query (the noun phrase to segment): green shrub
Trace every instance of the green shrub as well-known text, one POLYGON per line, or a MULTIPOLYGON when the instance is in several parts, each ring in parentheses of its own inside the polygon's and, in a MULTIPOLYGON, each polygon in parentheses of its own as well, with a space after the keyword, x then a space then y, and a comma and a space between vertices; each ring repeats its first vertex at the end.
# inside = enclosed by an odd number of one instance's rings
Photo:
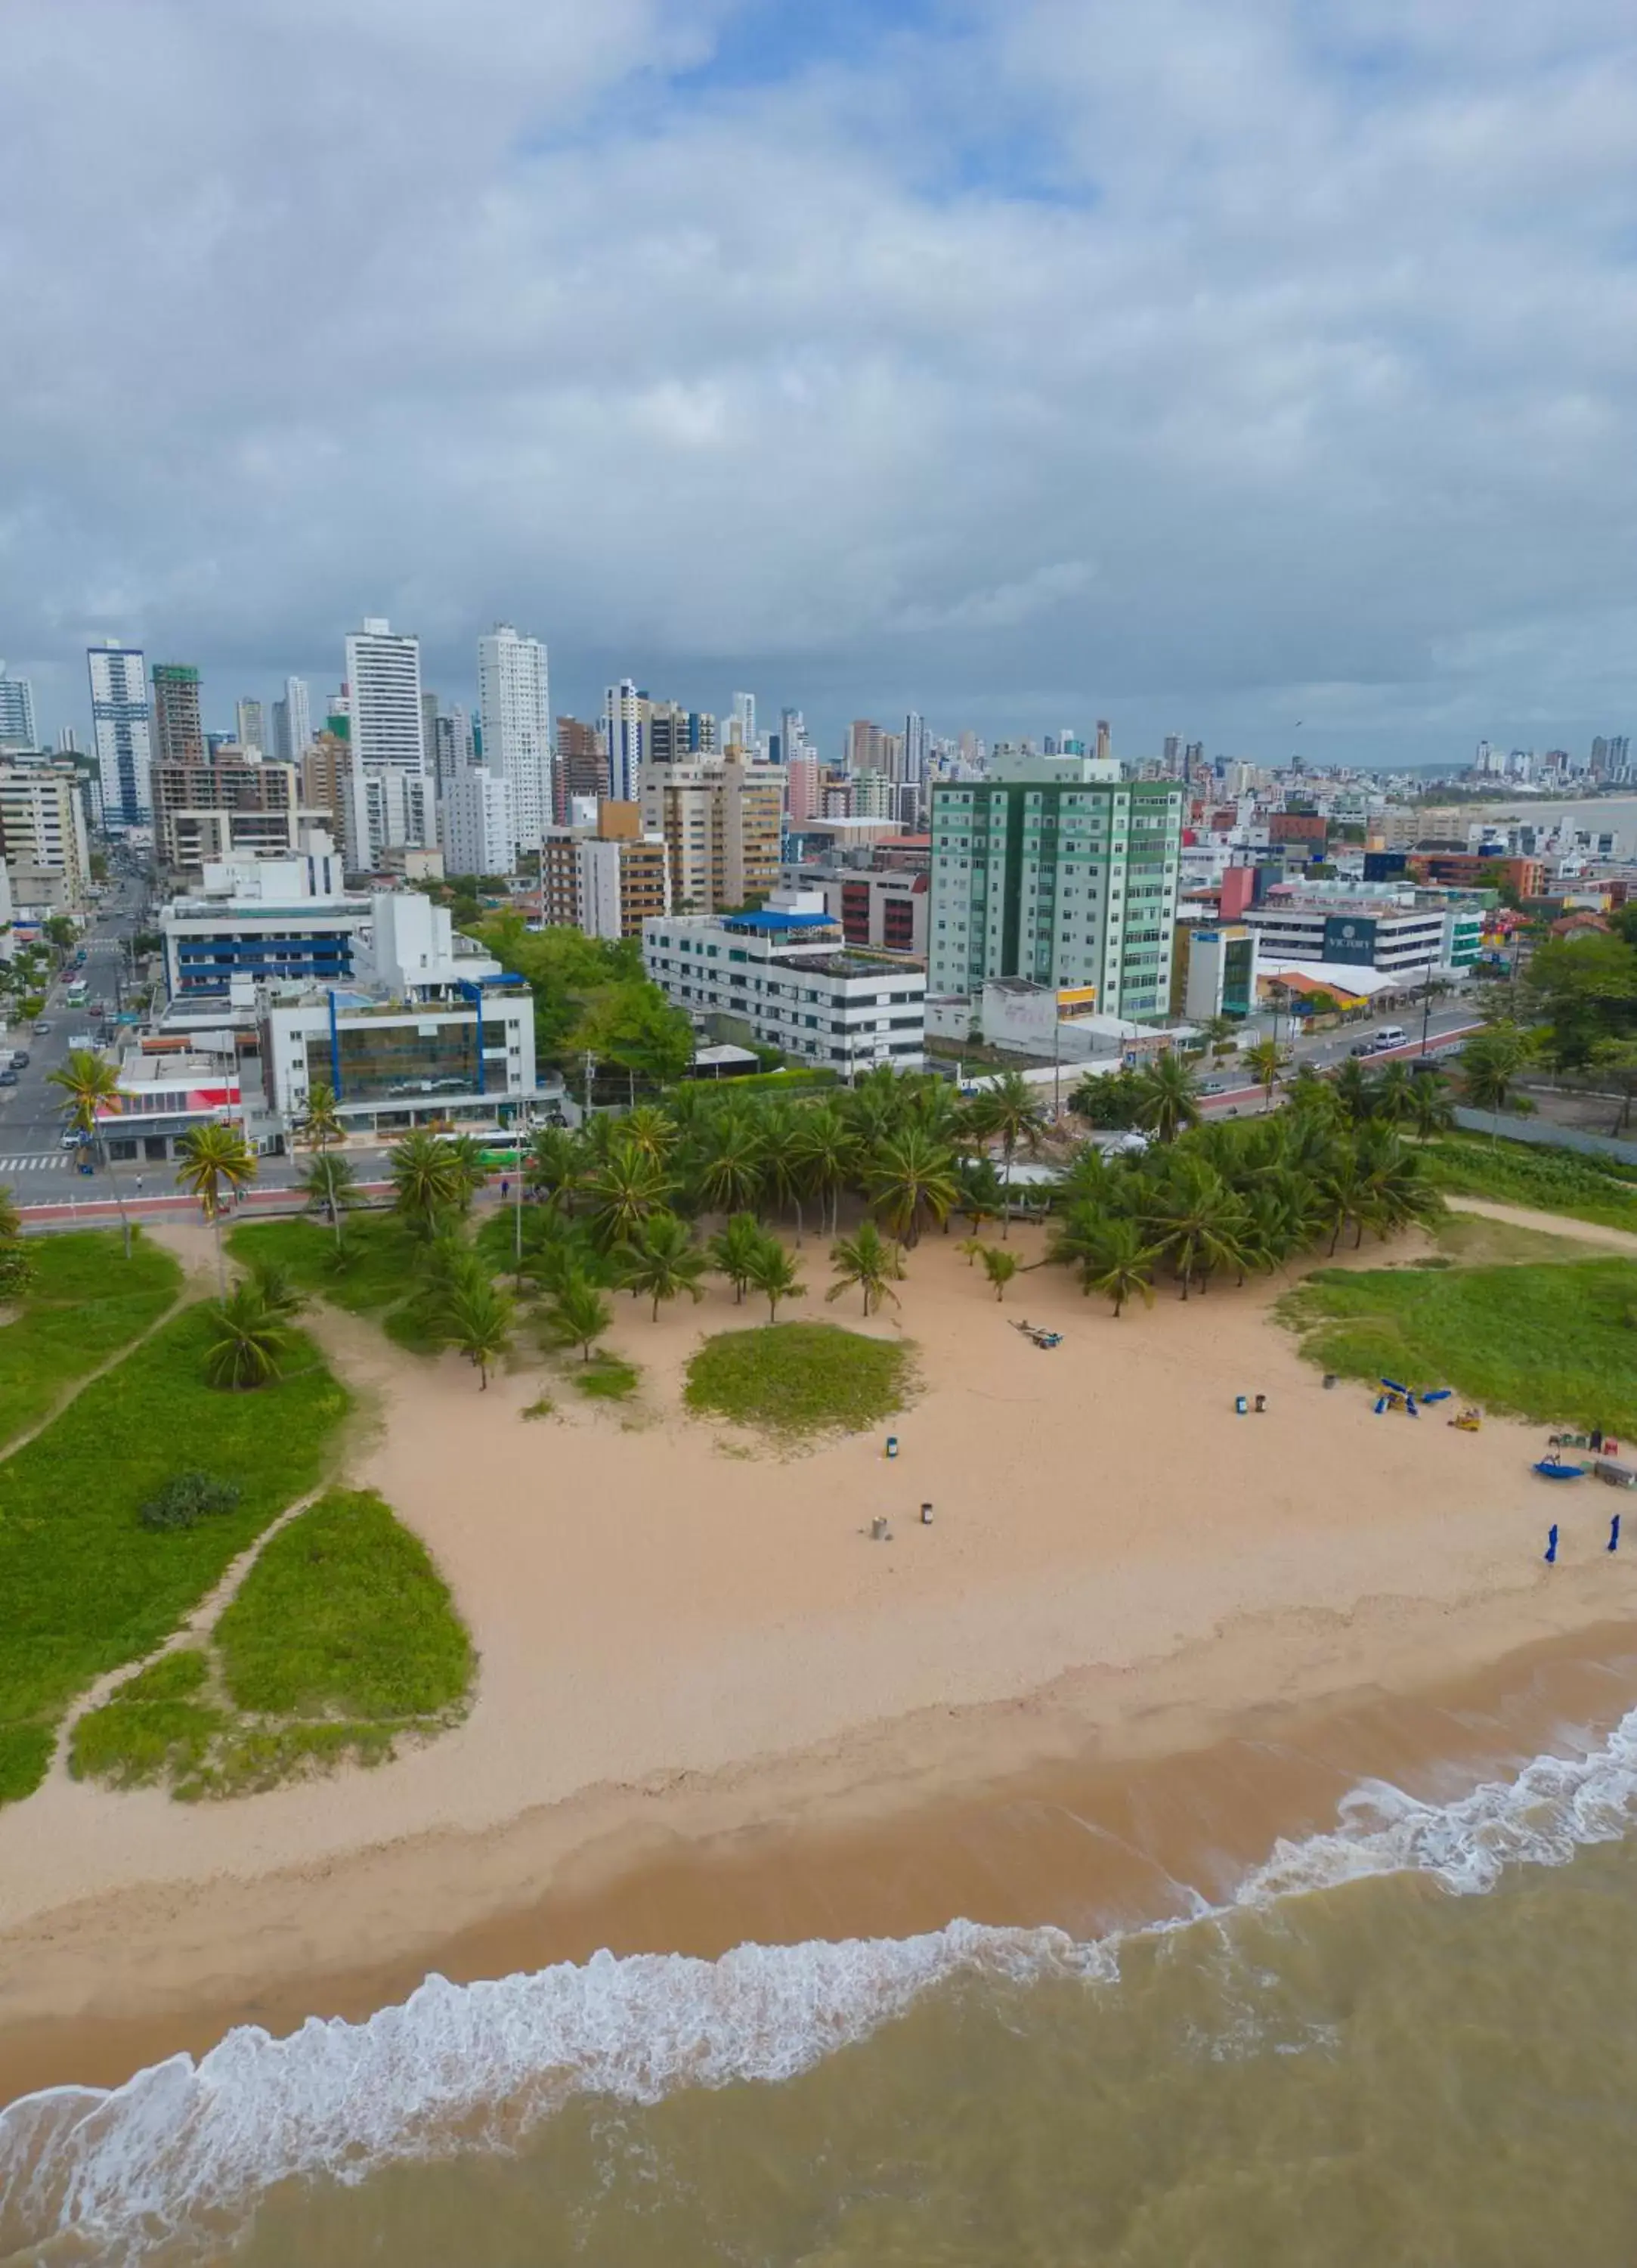
POLYGON ((217 1482, 201 1472, 192 1471, 177 1475, 165 1484, 157 1495, 138 1507, 137 1519, 143 1528, 155 1531, 186 1529, 196 1526, 204 1518, 229 1513, 238 1506, 241 1492, 236 1484, 217 1482))
POLYGON ((578 1390, 589 1398, 619 1402, 631 1399, 640 1388, 641 1373, 637 1366, 604 1351, 598 1351, 588 1362, 576 1362, 568 1373, 578 1390))
POLYGON ((223 1711, 189 1700, 131 1701, 117 1697, 80 1719, 73 1729, 69 1765, 75 1778, 95 1778, 120 1790, 154 1784, 169 1775, 178 1775, 197 1768, 208 1752, 210 1742, 225 1721, 223 1711))

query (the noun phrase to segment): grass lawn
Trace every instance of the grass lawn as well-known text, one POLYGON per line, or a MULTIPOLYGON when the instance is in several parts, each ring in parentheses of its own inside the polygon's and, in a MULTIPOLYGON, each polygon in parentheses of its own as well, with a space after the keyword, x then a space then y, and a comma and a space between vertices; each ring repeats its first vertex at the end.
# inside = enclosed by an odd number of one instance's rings
POLYGON ((1508 1265, 1317 1272, 1281 1303, 1280 1316, 1303 1332, 1304 1355, 1331 1371, 1370 1380, 1391 1375, 1419 1389, 1444 1384, 1489 1409, 1545 1423, 1600 1427, 1623 1439, 1637 1438, 1637 1264, 1619 1258, 1508 1265))
POLYGON ((397 1734, 435 1730, 449 1722, 468 1696, 476 1662, 469 1636, 429 1554, 375 1493, 332 1491, 271 1538, 217 1624, 209 1652, 190 1648, 163 1656, 119 1688, 107 1703, 76 1725, 71 1761, 75 1773, 123 1788, 166 1778, 183 1800, 258 1792, 308 1768, 349 1757, 373 1764, 391 1756, 397 1734))
POLYGON ((256 1393, 221 1392, 204 1384, 202 1364, 212 1330, 207 1307, 185 1309, 114 1369, 88 1387, 47 1429, 0 1468, 0 1797, 15 1798, 36 1785, 48 1761, 51 1726, 91 1679, 152 1650, 217 1582, 228 1565, 287 1505, 319 1481, 349 1399, 307 1339, 295 1333, 284 1380, 256 1393), (183 1530, 153 1532, 140 1526, 137 1509, 179 1470, 198 1466, 241 1491, 234 1509, 183 1530))
POLYGON ((1447 1136, 1423 1146, 1421 1152, 1428 1179, 1441 1189, 1523 1207, 1559 1212, 1602 1226, 1637 1232, 1637 1172, 1570 1151, 1447 1136))
POLYGON ((36 1279, 20 1302, 21 1314, 0 1329, 0 1447, 45 1417, 62 1391, 135 1339, 172 1305, 181 1286, 182 1269, 171 1255, 135 1231, 128 1263, 118 1232, 91 1232, 29 1238, 26 1246, 36 1279))
POLYGON ((419 1248, 396 1217, 387 1212, 361 1212, 348 1216, 343 1226, 342 1258, 339 1263, 334 1229, 316 1219, 302 1218, 240 1223, 226 1238, 229 1253, 245 1265, 275 1262, 303 1288, 355 1314, 378 1315, 410 1296, 419 1248))
POLYGON ((912 1351, 906 1344, 863 1336, 835 1325, 804 1322, 769 1326, 713 1336, 690 1360, 684 1399, 690 1409, 764 1430, 788 1440, 836 1431, 858 1432, 882 1421, 902 1408, 915 1386, 912 1351))

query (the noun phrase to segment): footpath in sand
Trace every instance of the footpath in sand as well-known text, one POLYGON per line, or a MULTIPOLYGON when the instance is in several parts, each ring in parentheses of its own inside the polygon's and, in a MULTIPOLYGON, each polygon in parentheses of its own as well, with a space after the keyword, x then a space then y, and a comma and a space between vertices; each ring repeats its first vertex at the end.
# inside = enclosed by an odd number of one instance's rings
MULTIPOLYGON (((672 1837, 885 1811, 1100 1742, 1111 1752, 1176 1741, 1259 1706, 1446 1677, 1537 1638, 1626 1611, 1626 1566, 1590 1550, 1599 1505, 1558 1506, 1570 1546, 1554 1573, 1542 1570, 1537 1429, 1492 1422, 1475 1438, 1435 1422, 1376 1418, 1361 1386, 1328 1390, 1267 1312, 1281 1286, 1252 1285, 1112 1314, 1056 1268, 1019 1277, 1002 1307, 954 1242, 935 1235, 911 1256, 900 1312, 862 1324, 855 1298, 826 1309, 825 1245, 808 1242, 809 1297, 786 1312, 915 1342, 924 1390, 895 1425, 902 1453, 888 1462, 882 1431, 788 1457, 680 1411, 683 1367, 702 1336, 755 1320, 721 1288, 650 1323, 646 1305, 620 1299, 613 1346, 643 1367, 638 1405, 594 1406, 548 1379, 561 1417, 525 1422, 543 1378, 532 1363, 481 1393, 466 1365, 401 1355, 370 1325, 326 1310, 312 1327, 379 1423, 349 1460, 349 1478, 379 1489, 436 1553, 481 1649, 477 1703, 459 1729, 375 1772, 355 1771, 242 1801, 185 1808, 152 1791, 119 1796, 59 1777, 0 1823, 0 2022, 180 2005, 433 1942, 533 1897, 566 1867, 672 1837), (1061 1348, 1041 1352, 1012 1326, 1024 1314, 1063 1331, 1061 1348), (1237 1417, 1235 1396, 1261 1393, 1266 1414, 1237 1417), (875 1514, 892 1521, 891 1543, 867 1540, 875 1514)), ((1020 1256, 1039 1257, 1038 1231, 1017 1233, 1020 1256)))

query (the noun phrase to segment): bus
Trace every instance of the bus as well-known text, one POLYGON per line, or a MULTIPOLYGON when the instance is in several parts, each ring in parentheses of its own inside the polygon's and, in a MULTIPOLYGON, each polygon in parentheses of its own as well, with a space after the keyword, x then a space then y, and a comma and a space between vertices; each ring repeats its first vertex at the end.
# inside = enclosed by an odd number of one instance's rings
POLYGON ((74 978, 67 984, 65 994, 66 1004, 70 1007, 79 1007, 84 1005, 88 992, 88 982, 84 978, 74 978))

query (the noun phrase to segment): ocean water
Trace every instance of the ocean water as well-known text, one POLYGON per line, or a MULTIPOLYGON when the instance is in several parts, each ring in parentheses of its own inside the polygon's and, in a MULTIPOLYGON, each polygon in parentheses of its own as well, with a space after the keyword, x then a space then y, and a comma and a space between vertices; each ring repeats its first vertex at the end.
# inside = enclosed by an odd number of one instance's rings
POLYGON ((57 2088, 0 2113, 0 2262, 33 2263, 518 2268, 779 2264, 781 2268, 1089 2268, 1631 2267, 1637 2246, 1637 1710, 1606 1735, 1441 1804, 1366 1782, 1344 1800, 1333 1830, 1280 1845, 1222 1902, 1152 1926, 1088 1942, 1053 1931, 951 1926, 915 1938, 739 1948, 718 1960, 611 1955, 473 1986, 430 1979, 407 2001, 356 2025, 313 2021, 283 2041, 244 2029, 195 2064, 180 2057, 108 2093, 57 2088))

